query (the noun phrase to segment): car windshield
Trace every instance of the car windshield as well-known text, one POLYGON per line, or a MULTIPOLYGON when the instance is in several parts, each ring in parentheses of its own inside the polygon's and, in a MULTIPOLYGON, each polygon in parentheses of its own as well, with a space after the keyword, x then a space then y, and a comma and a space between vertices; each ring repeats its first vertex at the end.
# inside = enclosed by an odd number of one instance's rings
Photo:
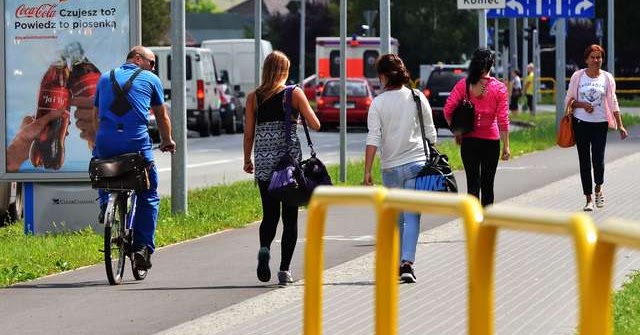
POLYGON ((443 69, 441 70, 434 70, 431 74, 427 83, 427 87, 432 89, 444 88, 451 89, 461 78, 465 78, 467 75, 466 71, 460 70, 455 71, 451 69, 443 69))
MULTIPOLYGON (((347 81, 346 88, 347 96, 354 97, 364 97, 368 95, 368 91, 366 83, 358 81, 347 81)), ((340 90, 340 81, 330 81, 325 84, 323 92, 323 96, 339 96, 340 90)))

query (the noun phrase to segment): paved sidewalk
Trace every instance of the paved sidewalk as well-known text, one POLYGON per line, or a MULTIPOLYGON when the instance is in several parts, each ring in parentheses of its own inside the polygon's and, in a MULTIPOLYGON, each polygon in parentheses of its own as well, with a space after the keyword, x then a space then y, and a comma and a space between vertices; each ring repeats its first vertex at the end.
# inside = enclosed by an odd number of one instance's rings
MULTIPOLYGON (((571 239, 567 237, 520 232, 502 231, 498 236, 496 268, 496 334, 571 334, 575 332, 577 307, 575 262, 571 239)), ((416 268, 417 283, 400 285, 399 334, 466 334, 467 312, 467 280, 464 236, 459 219, 422 233, 417 251, 416 268)), ((261 334, 302 335, 303 282, 299 281, 292 286, 272 291, 214 313, 164 331, 159 334, 261 334)), ((374 334, 373 296, 374 292, 373 252, 325 271, 324 282, 323 334, 374 334)), ((640 163, 640 152, 607 163, 605 189, 607 206, 591 213, 596 223, 602 223, 605 218, 616 217, 640 221, 640 214, 637 209, 640 200, 640 174, 636 173, 640 163)), ((576 196, 581 189, 579 176, 577 174, 501 202, 506 204, 564 211, 580 211, 584 197, 576 196)), ((614 285, 618 287, 632 270, 640 268, 640 252, 625 249, 618 251, 614 285)), ((561 153, 568 159, 577 160, 575 149, 561 153)))

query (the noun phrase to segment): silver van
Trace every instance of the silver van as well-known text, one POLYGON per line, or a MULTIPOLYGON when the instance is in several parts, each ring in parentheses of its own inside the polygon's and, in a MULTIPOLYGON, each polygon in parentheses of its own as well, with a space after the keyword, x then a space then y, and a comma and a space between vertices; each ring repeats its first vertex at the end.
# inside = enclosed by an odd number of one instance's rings
MULTIPOLYGON (((185 47, 185 55, 186 59, 185 68, 186 76, 185 87, 186 93, 187 129, 197 131, 202 138, 211 135, 220 135, 222 124, 220 109, 220 95, 216 87, 218 81, 213 57, 211 51, 203 48, 185 47)), ((165 93, 165 100, 171 100, 171 47, 149 47, 156 57, 156 66, 154 71, 162 81, 165 93)))

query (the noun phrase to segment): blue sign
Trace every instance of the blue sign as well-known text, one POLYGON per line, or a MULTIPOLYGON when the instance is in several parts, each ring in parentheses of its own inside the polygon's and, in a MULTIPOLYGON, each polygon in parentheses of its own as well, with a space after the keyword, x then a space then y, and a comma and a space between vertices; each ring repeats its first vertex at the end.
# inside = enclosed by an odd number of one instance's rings
POLYGON ((539 17, 562 18, 578 17, 583 18, 595 18, 595 0, 507 0, 504 9, 492 9, 487 11, 487 18, 516 18, 539 17))

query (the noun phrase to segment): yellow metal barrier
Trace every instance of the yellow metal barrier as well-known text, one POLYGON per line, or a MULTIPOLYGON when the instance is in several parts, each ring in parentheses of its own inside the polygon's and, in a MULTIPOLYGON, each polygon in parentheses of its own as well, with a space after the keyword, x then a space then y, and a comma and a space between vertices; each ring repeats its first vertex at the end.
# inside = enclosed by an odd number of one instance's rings
POLYGON ((599 235, 593 259, 593 263, 589 288, 590 296, 590 306, 588 317, 593 320, 592 326, 594 329, 593 334, 597 334, 608 335, 612 334, 612 304, 611 295, 613 264, 616 247, 627 247, 640 249, 640 225, 636 222, 612 219, 607 221, 599 227, 599 235))
MULTIPOLYGON (((305 279, 304 302, 304 335, 320 335, 322 331, 322 275, 324 264, 323 240, 327 209, 329 205, 373 205, 379 218, 381 203, 384 198, 387 189, 380 187, 336 187, 320 186, 314 192, 308 208, 307 242, 305 250, 305 263, 304 267, 305 279)), ((396 235, 395 242, 396 250, 398 247, 398 240, 396 235)))
MULTIPOLYGON (((397 270, 399 266, 399 253, 397 219, 401 211, 406 211, 445 215, 460 216, 463 220, 466 237, 467 253, 468 260, 473 255, 475 237, 479 224, 482 220, 482 208, 476 197, 464 194, 459 194, 393 189, 388 191, 382 205, 382 209, 378 223, 376 257, 376 335, 390 335, 397 334, 398 300, 397 270)), ((468 266, 469 276, 473 267, 468 266)))
POLYGON ((592 308, 588 294, 592 260, 597 238, 596 228, 589 216, 581 213, 572 214, 557 212, 536 210, 527 208, 509 207, 497 205, 489 208, 485 211, 485 217, 478 230, 475 257, 470 258, 470 264, 472 273, 469 277, 470 292, 469 301, 471 313, 469 323, 472 327, 469 334, 474 335, 494 335, 494 256, 497 228, 556 234, 570 235, 574 240, 578 273, 580 307, 578 332, 582 335, 597 334, 604 334, 595 330, 597 321, 587 317, 592 308))

